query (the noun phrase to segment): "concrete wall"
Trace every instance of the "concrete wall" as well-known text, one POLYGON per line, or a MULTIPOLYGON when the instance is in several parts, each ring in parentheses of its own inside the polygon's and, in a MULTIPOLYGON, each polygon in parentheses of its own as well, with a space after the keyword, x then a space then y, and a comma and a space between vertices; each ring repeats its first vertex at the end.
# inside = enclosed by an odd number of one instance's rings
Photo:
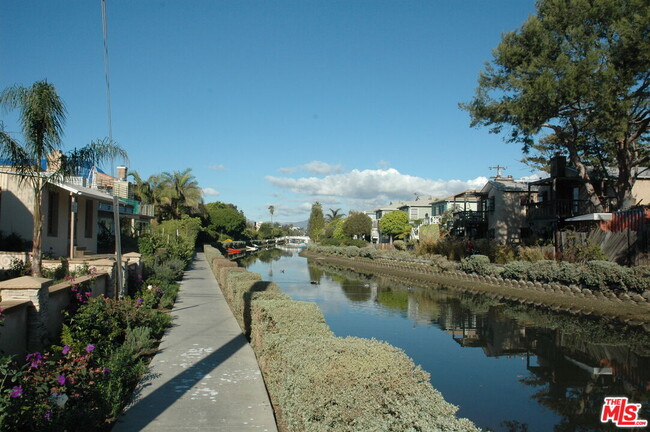
POLYGON ((0 355, 13 355, 24 356, 27 352, 28 314, 28 308, 32 306, 30 301, 8 301, 6 302, 0 302, 0 308, 4 309, 2 316, 4 319, 4 325, 0 327, 0 355))
MULTIPOLYGON (((0 283, 0 308, 4 309, 5 325, 0 328, 0 353, 23 356, 27 353, 42 350, 50 344, 59 342, 65 312, 73 302, 72 282, 65 282, 51 286, 52 280, 25 276, 0 283)), ((110 278, 108 272, 93 276, 84 276, 78 278, 73 282, 79 284, 91 280, 88 289, 92 297, 105 295, 110 278)))
POLYGON ((29 253, 25 252, 6 252, 0 251, 0 270, 7 270, 11 269, 15 260, 25 262, 29 259, 29 253))

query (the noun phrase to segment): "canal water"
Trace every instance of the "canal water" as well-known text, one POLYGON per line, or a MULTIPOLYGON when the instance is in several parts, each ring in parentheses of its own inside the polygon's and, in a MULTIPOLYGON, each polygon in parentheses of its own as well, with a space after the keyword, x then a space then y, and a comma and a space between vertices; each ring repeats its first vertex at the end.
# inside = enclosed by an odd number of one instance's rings
POLYGON ((316 302, 321 309, 329 326, 337 336, 354 336, 382 340, 402 349, 431 376, 431 384, 442 393, 446 400, 460 407, 458 415, 470 419, 485 430, 509 432, 529 432, 610 431, 618 429, 611 423, 602 424, 599 419, 604 398, 608 396, 627 396, 631 402, 643 404, 640 418, 650 420, 650 338, 647 333, 618 327, 606 322, 553 313, 484 297, 465 294, 443 286, 416 287, 399 280, 318 264, 297 255, 297 251, 276 249, 245 258, 241 262, 249 271, 260 273, 263 279, 277 283, 285 293, 295 300, 316 302))

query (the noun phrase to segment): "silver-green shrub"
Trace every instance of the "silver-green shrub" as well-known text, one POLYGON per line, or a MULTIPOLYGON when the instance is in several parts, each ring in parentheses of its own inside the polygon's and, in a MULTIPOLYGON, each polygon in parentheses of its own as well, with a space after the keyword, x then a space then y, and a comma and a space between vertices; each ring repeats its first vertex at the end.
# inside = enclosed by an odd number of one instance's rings
POLYGON ((351 258, 358 257, 359 255, 359 251, 360 249, 356 246, 348 246, 346 249, 346 256, 351 258))
POLYGON ((527 261, 514 261, 504 265, 502 274, 500 275, 504 278, 516 280, 527 280, 528 276, 529 269, 532 267, 532 263, 527 261))
POLYGON ((289 431, 319 432, 324 431, 339 432, 391 431, 395 432, 418 431, 479 431, 469 420, 456 418, 457 407, 446 402, 440 393, 429 384, 429 374, 415 366, 411 359, 400 350, 387 344, 373 340, 350 338, 319 337, 293 340, 284 346, 281 353, 284 372, 276 383, 281 389, 277 401, 282 407, 282 421, 289 431))
POLYGON ((359 252, 359 256, 365 258, 374 259, 376 258, 378 254, 378 250, 374 247, 370 246, 366 246, 368 247, 360 248, 359 252))
POLYGON ((611 289, 615 291, 621 291, 626 290, 625 282, 627 269, 609 261, 588 261, 582 274, 582 283, 591 288, 601 290, 611 289))
POLYGON ((441 272, 446 272, 455 270, 458 268, 458 264, 454 262, 448 260, 445 256, 439 255, 431 255, 429 258, 435 270, 441 272))
POLYGON ((484 255, 473 255, 466 258, 463 258, 460 263, 459 268, 463 271, 467 273, 475 273, 479 275, 489 275, 494 273, 492 266, 488 257, 484 255))

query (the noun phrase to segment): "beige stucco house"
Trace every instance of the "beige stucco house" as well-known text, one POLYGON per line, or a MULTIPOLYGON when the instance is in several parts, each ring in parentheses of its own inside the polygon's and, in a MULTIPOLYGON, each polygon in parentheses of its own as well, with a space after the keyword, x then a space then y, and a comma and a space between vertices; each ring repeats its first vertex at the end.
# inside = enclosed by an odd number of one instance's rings
MULTIPOLYGON (((42 195, 41 209, 43 216, 42 251, 54 257, 71 257, 81 251, 96 252, 97 244, 97 224, 99 203, 111 203, 113 198, 109 195, 89 188, 74 185, 64 182, 58 183, 42 179, 46 183, 42 195)), ((14 233, 28 241, 32 239, 34 224, 33 220, 34 198, 33 190, 29 184, 19 182, 19 177, 9 171, 2 171, 0 175, 0 186, 2 190, 0 197, 0 231, 6 235, 14 233)))

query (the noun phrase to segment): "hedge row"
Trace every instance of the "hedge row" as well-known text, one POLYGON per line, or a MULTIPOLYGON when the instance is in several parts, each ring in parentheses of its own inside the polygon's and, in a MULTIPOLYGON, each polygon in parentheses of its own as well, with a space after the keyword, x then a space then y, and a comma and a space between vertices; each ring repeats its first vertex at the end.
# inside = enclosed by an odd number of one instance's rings
MULTIPOLYGON (((444 401, 441 394, 431 386, 428 374, 415 365, 404 352, 387 344, 373 340, 335 337, 327 325, 321 312, 314 303, 293 301, 281 292, 275 283, 260 281, 260 275, 241 271, 224 263, 225 259, 216 257, 211 262, 213 270, 229 303, 244 332, 250 336, 252 346, 258 358, 276 413, 280 430, 284 432, 303 431, 356 431, 479 431, 471 421, 454 417, 458 408, 444 401)), ((206 257, 213 253, 206 246, 206 257)))
POLYGON ((622 292, 635 292, 641 294, 650 288, 650 270, 647 266, 631 267, 624 267, 610 261, 590 261, 583 265, 547 260, 542 260, 534 263, 525 261, 513 261, 502 266, 489 263, 488 257, 481 255, 475 255, 462 260, 459 268, 467 273, 473 273, 483 276, 499 276, 505 279, 536 281, 544 283, 558 283, 566 285, 578 285, 592 290, 622 292))
POLYGON ((553 283, 558 283, 566 285, 578 285, 592 290, 605 291, 610 290, 619 293, 628 291, 641 294, 650 289, 650 266, 624 267, 612 262, 597 260, 581 264, 543 260, 534 262, 524 261, 513 261, 503 265, 491 263, 488 257, 484 255, 473 255, 462 259, 459 263, 447 260, 443 255, 429 255, 415 259, 413 255, 407 252, 397 251, 380 251, 371 247, 354 249, 328 246, 309 246, 309 252, 354 258, 361 257, 375 260, 379 259, 406 262, 425 263, 433 267, 434 271, 443 272, 458 270, 483 276, 498 276, 505 279, 521 280, 534 282, 553 283), (373 248, 374 252, 367 250, 373 248))

